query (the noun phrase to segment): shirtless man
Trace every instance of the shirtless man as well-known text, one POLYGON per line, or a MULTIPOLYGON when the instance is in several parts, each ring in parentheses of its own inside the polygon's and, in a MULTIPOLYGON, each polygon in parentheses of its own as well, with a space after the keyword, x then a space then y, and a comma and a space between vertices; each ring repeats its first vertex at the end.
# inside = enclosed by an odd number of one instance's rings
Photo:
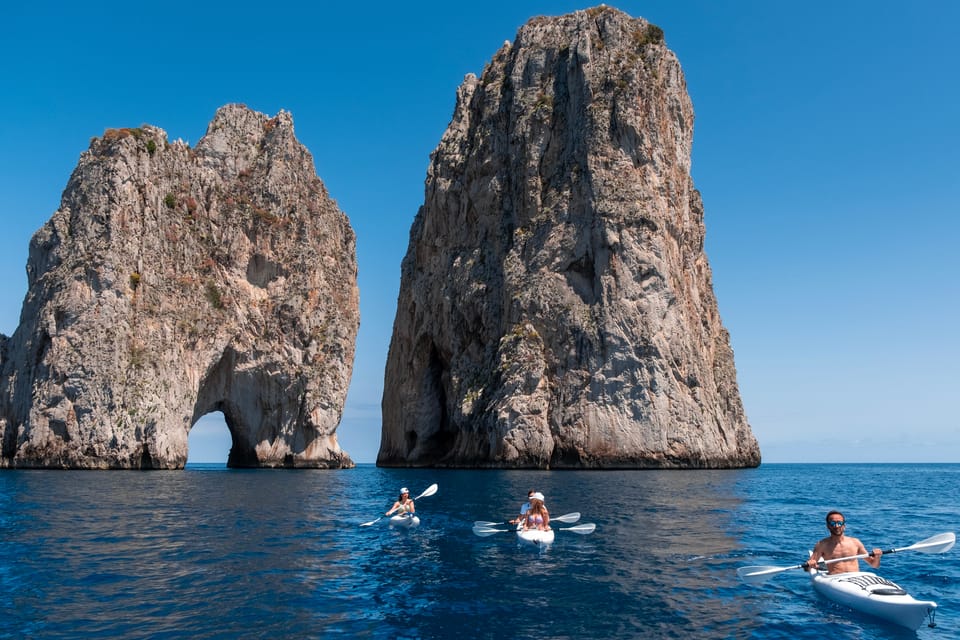
MULTIPOLYGON (((860 540, 856 538, 844 535, 845 527, 845 519, 841 512, 834 510, 828 513, 826 517, 826 524, 830 535, 818 542, 814 548, 809 560, 805 563, 807 571, 816 568, 820 559, 827 560, 858 555, 864 555, 868 553, 860 540)), ((849 560, 827 564, 827 570, 829 574, 859 571, 859 564, 858 559, 854 558, 849 560)), ((869 565, 875 569, 879 567, 883 551, 877 547, 865 560, 869 565)))

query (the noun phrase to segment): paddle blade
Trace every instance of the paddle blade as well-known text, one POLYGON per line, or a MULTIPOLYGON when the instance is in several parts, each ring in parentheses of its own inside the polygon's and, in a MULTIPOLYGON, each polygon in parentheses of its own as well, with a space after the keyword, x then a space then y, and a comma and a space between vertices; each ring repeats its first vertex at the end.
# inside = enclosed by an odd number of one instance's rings
POLYGON ((494 529, 490 528, 482 527, 474 527, 472 530, 475 535, 483 537, 489 536, 498 533, 508 532, 509 530, 494 529))
POLYGON ((923 553, 943 553, 948 551, 955 545, 956 537, 953 532, 947 532, 929 538, 902 549, 896 549, 896 551, 904 551, 908 550, 917 551, 923 553))
POLYGON ((372 521, 360 524, 359 526, 364 527, 370 526, 382 519, 382 517, 378 517, 378 518, 372 521))
POLYGON ((415 500, 419 499, 423 497, 428 497, 433 495, 437 493, 438 489, 438 484, 432 484, 414 499, 415 500))
POLYGON ((576 525, 572 527, 564 527, 559 529, 562 531, 570 531, 582 535, 586 535, 592 533, 596 529, 596 525, 593 523, 583 523, 585 524, 576 525))
POLYGON ((579 520, 581 515, 579 512, 574 512, 559 516, 550 518, 552 522, 557 522, 571 524, 579 520))
POLYGON ((472 526, 476 527, 487 528, 500 526, 506 524, 510 523, 501 522, 479 521, 475 521, 472 526))
POLYGON ((802 568, 801 564, 788 567, 764 566, 746 566, 737 569, 738 577, 743 581, 749 584, 759 584, 765 582, 777 574, 794 569, 802 568))

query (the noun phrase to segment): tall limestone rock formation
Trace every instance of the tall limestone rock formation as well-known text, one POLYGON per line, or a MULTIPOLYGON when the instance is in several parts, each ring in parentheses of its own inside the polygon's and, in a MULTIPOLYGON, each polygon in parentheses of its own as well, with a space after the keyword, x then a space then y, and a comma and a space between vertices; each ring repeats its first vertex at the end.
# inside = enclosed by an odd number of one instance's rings
POLYGON ((233 441, 227 465, 238 467, 348 467, 354 465, 335 439, 352 369, 359 314, 354 232, 318 178, 309 152, 295 139, 291 115, 283 112, 272 118, 235 104, 220 109, 196 148, 168 140, 165 131, 154 127, 110 130, 90 144, 64 191, 60 208, 32 239, 27 267, 29 288, 16 334, 1 340, 0 421, 3 467, 167 469, 185 466, 190 428, 204 414, 222 410, 233 441))
POLYGON ((453 119, 431 159, 424 203, 413 222, 385 376, 382 437, 377 463, 383 466, 578 468, 721 468, 759 465, 760 451, 743 412, 728 333, 721 324, 704 247, 703 207, 689 173, 694 114, 679 63, 656 26, 605 6, 555 18, 534 18, 498 51, 479 79, 469 74, 459 90, 453 119))

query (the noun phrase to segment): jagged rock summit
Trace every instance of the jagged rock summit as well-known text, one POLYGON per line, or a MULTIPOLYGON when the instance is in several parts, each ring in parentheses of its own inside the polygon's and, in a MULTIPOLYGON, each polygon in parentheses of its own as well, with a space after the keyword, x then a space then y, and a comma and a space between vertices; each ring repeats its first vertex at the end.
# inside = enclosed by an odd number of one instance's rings
POLYGON ((156 127, 108 130, 84 152, 62 196, 61 206, 32 239, 27 268, 29 286, 18 329, 11 338, 0 336, 0 431, 2 438, 1 467, 167 469, 185 466, 190 428, 204 414, 222 410, 232 437, 229 467, 348 467, 354 465, 335 439, 351 374, 359 316, 354 232, 318 178, 310 154, 295 138, 291 115, 283 111, 272 118, 236 104, 219 109, 204 136, 193 150, 156 127))
POLYGON ((558 17, 532 19, 497 52, 479 79, 469 74, 459 89, 453 118, 431 159, 424 202, 413 223, 408 251, 403 261, 399 301, 385 375, 382 438, 377 463, 384 466, 575 468, 721 468, 759 465, 761 455, 742 408, 728 333, 721 324, 704 247, 703 207, 690 175, 693 112, 679 63, 655 25, 603 6, 558 17))

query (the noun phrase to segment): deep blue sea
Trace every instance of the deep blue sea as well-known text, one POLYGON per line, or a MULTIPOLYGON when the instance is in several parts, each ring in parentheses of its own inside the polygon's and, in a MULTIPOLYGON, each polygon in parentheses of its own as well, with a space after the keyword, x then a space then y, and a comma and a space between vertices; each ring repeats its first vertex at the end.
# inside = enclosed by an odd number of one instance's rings
POLYGON ((758 588, 739 582, 735 570, 742 565, 797 565, 825 531, 823 516, 834 506, 845 512, 849 532, 870 547, 905 547, 938 533, 960 530, 960 465, 818 465, 766 464, 758 469, 733 471, 479 471, 379 469, 369 464, 347 471, 234 470, 197 464, 179 472, 0 471, 0 638, 561 638, 960 638, 960 548, 938 555, 907 552, 884 557, 880 572, 919 598, 938 601, 937 628, 922 627, 916 634, 861 616, 816 596, 802 570, 784 572, 758 588), (470 532, 473 520, 505 520, 514 514, 531 487, 543 492, 553 516, 575 511, 598 528, 588 536, 559 530, 554 545, 542 551, 518 545, 512 532, 478 538, 470 532), (438 494, 416 501, 422 526, 409 532, 391 530, 384 520, 371 527, 359 527, 386 511, 403 485, 415 495, 436 482, 438 494))

